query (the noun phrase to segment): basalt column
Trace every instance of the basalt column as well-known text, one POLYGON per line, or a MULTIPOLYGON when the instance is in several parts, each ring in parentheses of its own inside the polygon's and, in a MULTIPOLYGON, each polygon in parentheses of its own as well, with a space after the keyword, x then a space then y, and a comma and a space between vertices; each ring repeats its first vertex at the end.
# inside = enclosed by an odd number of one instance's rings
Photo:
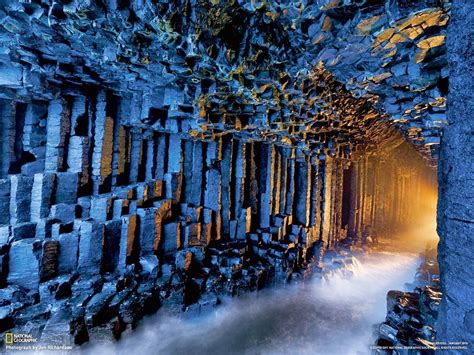
POLYGON ((474 298, 472 292, 474 285, 474 196, 473 192, 474 180, 474 122, 473 118, 474 106, 474 75, 473 68, 474 49, 473 45, 474 37, 474 3, 468 0, 454 0, 452 11, 452 19, 449 26, 448 39, 448 57, 450 68, 448 107, 448 119, 450 124, 446 129, 443 137, 439 167, 438 232, 440 236, 439 259, 443 297, 439 315, 437 328, 439 341, 466 341, 470 343, 470 349, 465 352, 471 354, 474 346, 474 298))
MULTIPOLYGON (((347 229, 347 236, 354 242, 372 242, 376 238, 387 238, 393 240, 424 223, 427 216, 434 212, 434 200, 436 193, 436 170, 431 161, 424 158, 414 149, 405 142, 391 147, 369 152, 357 158, 350 162, 350 167, 344 170, 344 181, 340 189, 342 193, 342 207, 335 210, 343 213, 342 217, 341 230, 336 234, 341 237, 347 229)), ((404 247, 417 239, 421 239, 420 246, 432 236, 422 236, 400 240, 400 247, 404 247)), ((337 221, 333 221, 333 225, 337 225, 337 221)))
MULTIPOLYGON (((9 144, 2 147, 2 153, 12 158, 4 164, 5 176, 0 181, 0 225, 1 259, 0 282, 2 286, 39 290, 59 278, 74 282, 75 271, 95 278, 110 274, 123 275, 136 266, 142 272, 156 276, 158 272, 167 274, 187 268, 191 259, 197 264, 211 268, 228 280, 241 278, 258 266, 268 279, 287 280, 300 277, 313 261, 313 249, 320 246, 335 247, 342 236, 342 187, 344 166, 348 159, 320 152, 316 153, 286 144, 277 144, 232 133, 216 135, 206 139, 199 139, 177 132, 133 126, 137 114, 130 105, 129 97, 118 97, 105 90, 89 93, 77 92, 47 101, 36 102, 2 101, 4 135, 9 144)), ((257 281, 249 277, 249 286, 257 281)))
MULTIPOLYGON (((445 29, 449 16, 449 1, 327 1, 215 1, 44 1, 0 1, 0 332, 30 333, 30 318, 41 341, 68 339, 78 344, 99 338, 97 328, 115 337, 135 326, 144 313, 154 311, 163 304, 183 310, 196 310, 218 303, 218 297, 257 289, 276 281, 297 281, 309 274, 326 249, 338 249, 341 243, 362 242, 370 235, 365 230, 398 227, 420 203, 420 179, 412 184, 413 171, 401 168, 398 159, 386 159, 378 152, 396 147, 400 140, 415 144, 428 160, 437 157, 440 136, 445 123, 445 94, 447 83, 445 52, 445 29), (411 205, 406 201, 411 194, 419 199, 411 205)), ((467 187, 457 193, 469 197, 467 187)))

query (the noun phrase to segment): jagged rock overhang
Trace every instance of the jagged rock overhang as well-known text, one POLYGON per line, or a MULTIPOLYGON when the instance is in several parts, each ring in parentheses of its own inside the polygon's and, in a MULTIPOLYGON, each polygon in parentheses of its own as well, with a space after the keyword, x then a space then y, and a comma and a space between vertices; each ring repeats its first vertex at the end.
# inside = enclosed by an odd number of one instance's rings
MULTIPOLYGON (((400 202, 415 191, 420 183, 408 184, 411 175, 389 151, 403 155, 404 137, 393 122, 393 114, 384 115, 376 104, 387 103, 376 96, 355 90, 344 76, 338 63, 347 63, 347 74, 364 70, 381 89, 395 77, 404 82, 406 76, 375 76, 380 64, 371 60, 372 38, 391 26, 387 17, 369 28, 359 52, 368 62, 359 69, 341 55, 348 50, 344 33, 383 7, 367 8, 334 5, 323 10, 315 4, 266 2, 257 7, 251 2, 169 2, 136 2, 102 5, 84 0, 67 3, 8 3, 1 19, 0 87, 1 162, 0 197, 0 295, 5 303, 6 329, 22 332, 25 319, 18 312, 32 316, 42 341, 49 343, 58 330, 62 339, 80 344, 95 337, 99 329, 112 338, 135 325, 144 314, 166 304, 181 309, 197 309, 216 304, 219 296, 257 289, 271 282, 300 281, 319 263, 324 249, 337 247, 345 240, 352 244, 361 241, 364 227, 389 222, 398 227, 404 214, 420 205, 400 202), (234 29, 244 46, 239 46, 228 36, 234 29), (339 12, 346 11, 350 20, 344 22, 339 12), (60 310, 51 315, 50 303, 60 310), (386 179, 387 170, 397 179, 386 179)), ((437 16, 433 30, 440 31, 443 20, 437 16)), ((409 91, 410 95, 424 100, 422 93, 409 91)), ((420 132, 432 132, 422 123, 420 132)), ((410 163, 418 163, 414 152, 410 163)), ((392 37, 383 35, 387 44, 392 37)))
POLYGON ((104 6, 89 2, 72 2, 66 5, 42 3, 10 3, 4 7, 5 15, 2 23, 5 33, 13 34, 4 43, 2 95, 7 98, 41 96, 48 100, 58 95, 54 87, 66 91, 75 86, 87 87, 93 84, 108 87, 120 95, 132 95, 131 106, 138 110, 139 121, 165 116, 188 121, 188 129, 201 135, 210 122, 214 125, 224 124, 220 129, 229 129, 223 121, 235 119, 237 128, 251 117, 256 121, 255 132, 295 120, 295 128, 317 115, 313 108, 307 109, 308 98, 302 95, 301 80, 320 62, 353 92, 365 96, 386 111, 390 118, 399 125, 412 142, 417 142, 427 156, 436 151, 439 133, 445 122, 442 93, 437 89, 447 77, 444 62, 443 30, 446 26, 449 7, 446 3, 437 2, 442 8, 425 8, 414 14, 407 14, 403 8, 385 8, 379 5, 366 7, 365 2, 348 6, 333 2, 321 8, 320 4, 262 3, 258 5, 233 2, 202 2, 185 6, 179 2, 164 4, 146 3, 140 7, 132 2, 128 8, 113 3, 104 6), (202 108, 210 103, 209 112, 203 112, 202 108), (237 122, 237 111, 244 122, 237 122), (229 35, 240 40, 240 46, 229 35))

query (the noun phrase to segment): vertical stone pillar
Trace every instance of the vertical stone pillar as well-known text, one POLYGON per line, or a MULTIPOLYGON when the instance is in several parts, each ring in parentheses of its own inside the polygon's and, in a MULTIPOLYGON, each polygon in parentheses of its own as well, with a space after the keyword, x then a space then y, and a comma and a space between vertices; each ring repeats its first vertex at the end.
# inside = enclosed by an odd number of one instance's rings
POLYGON ((77 173, 81 173, 81 186, 87 183, 89 179, 89 137, 81 136, 74 136, 70 138, 70 143, 68 149, 68 158, 67 156, 68 170, 70 172, 77 173))
POLYGON ((155 140, 153 139, 154 135, 153 132, 147 132, 146 138, 146 149, 145 174, 145 181, 149 181, 153 179, 155 176, 155 171, 154 167, 155 161, 154 157, 155 155, 155 140))
POLYGON ((390 170, 396 173, 397 177, 392 183, 390 186, 390 204, 388 209, 389 211, 388 215, 390 223, 390 228, 392 228, 396 222, 396 215, 398 199, 397 190, 398 192, 398 174, 396 169, 394 166, 394 161, 390 161, 390 170))
POLYGON ((31 195, 33 184, 33 177, 28 176, 16 175, 12 175, 11 178, 10 205, 10 223, 13 224, 26 222, 30 221, 30 217, 31 195))
POLYGON ((358 207, 358 217, 357 228, 356 230, 358 234, 357 238, 361 238, 364 225, 364 218, 366 194, 366 181, 367 177, 366 164, 366 160, 364 156, 359 162, 359 191, 360 193, 358 207))
POLYGON ((64 166, 64 155, 67 134, 68 136, 70 132, 70 123, 65 102, 61 99, 51 101, 48 108, 48 112, 46 132, 47 136, 46 151, 45 172, 54 172, 61 171, 64 166))
POLYGON ((310 179, 309 189, 310 199, 310 208, 309 225, 312 227, 316 225, 316 221, 318 210, 318 186, 317 182, 318 168, 318 162, 315 156, 311 156, 310 159, 311 168, 310 179))
POLYGON ((33 239, 29 239, 27 240, 22 240, 13 242, 10 247, 8 267, 9 271, 7 281, 10 284, 19 285, 29 289, 37 289, 39 282, 39 270, 38 251, 35 247, 35 243, 33 239))
POLYGON ((56 177, 55 174, 48 173, 44 174, 35 174, 32 187, 31 200, 31 222, 39 222, 42 218, 46 218, 50 211, 52 197, 56 177))
POLYGON ((274 146, 270 144, 261 144, 261 152, 259 166, 259 192, 260 196, 259 203, 260 225, 261 228, 268 228, 270 225, 270 219, 272 211, 273 184, 274 162, 274 146))
POLYGON ((315 237, 314 235, 315 240, 320 240, 322 235, 322 224, 323 220, 322 217, 323 212, 324 186, 324 177, 325 173, 323 163, 318 157, 313 168, 316 172, 315 181, 314 183, 315 185, 316 205, 314 227, 315 237))
POLYGON ((10 220, 10 194, 11 186, 10 179, 0 179, 0 225, 5 225, 9 224, 10 220))
POLYGON ((369 180, 368 158, 369 157, 365 156, 362 161, 362 197, 361 195, 362 200, 361 202, 360 227, 359 231, 363 233, 366 228, 368 224, 368 216, 367 212, 368 204, 368 182, 369 180))
POLYGON ((368 167, 369 187, 368 185, 369 191, 369 203, 367 211, 368 219, 368 223, 367 223, 370 228, 373 228, 374 224, 374 215, 375 201, 376 177, 375 178, 376 162, 374 156, 371 156, 368 162, 368 167))
POLYGON ((10 165, 11 157, 13 156, 14 148, 15 126, 15 105, 13 101, 9 100, 0 99, 0 178, 5 178, 8 174, 10 165))
POLYGON ((168 173, 179 173, 181 170, 181 141, 180 137, 176 134, 171 134, 169 137, 168 155, 167 170, 168 173))
POLYGON ((162 133, 161 133, 156 137, 156 141, 155 144, 157 148, 156 147, 157 154, 156 152, 155 173, 155 178, 158 179, 163 180, 164 178, 165 171, 166 167, 167 156, 166 141, 166 134, 162 133))
POLYGON ((192 168, 192 179, 191 192, 189 202, 195 206, 201 206, 202 185, 202 181, 203 175, 202 173, 204 164, 203 159, 203 147, 202 142, 197 141, 193 143, 193 150, 192 155, 193 153, 192 168))
POLYGON ((192 191, 192 177, 194 173, 192 169, 193 161, 193 140, 184 140, 183 143, 183 183, 183 202, 190 203, 192 191))
POLYGON ((383 219, 382 217, 384 212, 386 199, 385 194, 385 182, 386 178, 381 173, 386 171, 384 168, 383 162, 377 157, 377 167, 375 173, 375 178, 377 182, 376 186, 375 195, 374 221, 374 229, 379 232, 383 226, 383 219))
POLYGON ((293 202, 295 183, 295 167, 294 150, 291 150, 287 153, 289 153, 288 160, 288 171, 287 178, 288 180, 286 192, 286 199, 285 214, 288 215, 292 215, 293 211, 293 202))
POLYGON ((232 166, 231 162, 232 156, 232 141, 228 137, 224 137, 222 147, 221 173, 222 183, 222 209, 221 207, 222 215, 222 220, 223 232, 225 236, 228 236, 230 232, 230 225, 229 227, 230 217, 231 200, 230 193, 230 181, 232 174, 232 166))
POLYGON ((32 102, 27 105, 24 120, 24 125, 22 129, 23 133, 22 140, 23 150, 29 152, 35 156, 35 161, 22 165, 22 172, 29 174, 44 171, 45 153, 44 146, 46 142, 46 128, 41 122, 47 111, 47 105, 42 102, 32 102), (30 166, 30 168, 26 167, 30 166))
POLYGON ((106 96, 104 92, 101 92, 97 97, 94 131, 94 144, 92 158, 92 167, 93 187, 94 193, 98 193, 100 188, 105 187, 107 191, 109 187, 104 185, 111 185, 112 169, 114 120, 110 117, 106 116, 106 96))
POLYGON ((86 116, 87 112, 86 111, 86 106, 87 102, 85 96, 78 96, 74 97, 71 110, 71 135, 82 136, 87 136, 89 131, 89 117, 86 116))
POLYGON ((332 181, 333 177, 332 174, 333 170, 332 168, 333 162, 331 157, 326 156, 324 161, 321 162, 321 164, 324 168, 323 169, 324 173, 323 184, 322 218, 321 227, 321 239, 325 246, 329 245, 330 237, 331 220, 332 198, 332 181))
MULTIPOLYGON (((403 206, 404 198, 405 184, 405 180, 404 176, 400 173, 398 175, 397 173, 398 179, 398 183, 399 187, 398 192, 398 197, 397 214, 397 218, 396 223, 398 224, 402 223, 403 215, 403 206)), ((400 168, 399 171, 401 170, 400 168)))
POLYGON ((281 147, 281 181, 279 193, 280 195, 279 202, 279 213, 283 215, 285 214, 286 203, 286 199, 287 195, 286 196, 288 181, 288 159, 291 154, 291 149, 285 147, 281 147))
MULTIPOLYGON (((245 187, 245 207, 251 207, 252 214, 255 216, 258 216, 257 200, 258 188, 258 184, 256 174, 257 174, 256 155, 256 151, 257 151, 255 143, 246 143, 246 149, 248 153, 246 161, 246 175, 248 182, 245 187)), ((257 217, 252 220, 256 223, 257 217)), ((254 223, 252 227, 257 227, 254 223)))
POLYGON ((234 165, 234 177, 235 181, 233 195, 234 193, 234 203, 232 207, 233 211, 232 213, 235 218, 240 214, 244 203, 246 176, 245 163, 246 165, 246 145, 242 141, 238 140, 234 140, 234 146, 235 158, 233 159, 234 165))
POLYGON ((333 197, 333 228, 331 242, 333 247, 340 239, 342 219, 342 203, 343 181, 343 162, 339 159, 335 159, 333 166, 334 170, 334 175, 333 182, 334 180, 333 197))
POLYGON ((348 228, 348 238, 355 239, 356 237, 356 220, 357 212, 358 190, 358 175, 357 162, 352 162, 350 169, 350 200, 348 228))
POLYGON ((112 186, 122 185, 128 183, 130 174, 131 135, 129 129, 121 125, 120 125, 117 139, 118 143, 117 152, 114 147, 114 155, 112 165, 113 172, 112 179, 112 186), (114 163, 116 159, 117 163, 115 165, 114 163))
POLYGON ((474 36, 474 3, 470 0, 453 0, 447 40, 449 71, 449 87, 447 116, 449 124, 445 129, 442 139, 438 172, 439 176, 438 231, 440 236, 439 259, 443 297, 439 313, 437 327, 437 341, 465 341, 469 343, 469 350, 463 351, 467 354, 472 354, 474 349, 474 299, 473 295, 474 265, 474 186, 473 182, 474 170, 474 121, 473 117, 474 107, 474 72, 473 68, 474 48, 473 44, 474 36))
POLYGON ((104 225, 94 221, 80 221, 80 228, 79 254, 78 265, 78 271, 81 272, 93 274, 97 274, 100 272, 102 265, 103 250, 104 242, 104 225))
POLYGON ((273 208, 273 215, 276 215, 280 213, 280 200, 281 194, 280 196, 281 184, 281 177, 282 173, 281 164, 282 159, 281 152, 281 147, 276 146, 275 149, 275 169, 274 180, 273 185, 274 183, 273 200, 274 201, 273 208))
POLYGON ((210 142, 207 144, 206 165, 208 169, 206 173, 206 181, 204 195, 204 206, 212 210, 213 222, 215 226, 215 232, 214 236, 216 240, 221 239, 222 233, 221 204, 222 188, 220 171, 213 167, 214 163, 217 158, 217 146, 216 142, 210 142))
POLYGON ((359 232, 361 228, 362 201, 363 193, 363 183, 362 185, 363 179, 363 162, 360 158, 357 162, 356 168, 357 184, 356 207, 355 225, 354 230, 355 235, 354 236, 357 240, 360 237, 359 232))
POLYGON ((311 171, 311 164, 308 158, 308 161, 297 161, 296 164, 295 196, 294 207, 294 217, 296 222, 304 226, 309 226, 310 208, 310 191, 311 171))
POLYGON ((120 98, 120 101, 117 113, 117 117, 115 117, 115 123, 113 133, 114 136, 113 141, 112 171, 112 180, 111 182, 112 186, 116 186, 118 184, 123 182, 123 175, 125 170, 126 156, 126 131, 123 125, 122 126, 122 121, 126 115, 127 110, 124 104, 129 101, 120 98))
POLYGON ((123 270, 128 263, 136 262, 137 260, 138 249, 136 240, 137 240, 138 219, 137 215, 126 215, 121 217, 121 221, 120 244, 119 256, 118 261, 118 267, 123 270))
POLYGON ((130 133, 131 135, 130 159, 130 170, 129 183, 137 183, 138 181, 139 169, 142 162, 142 150, 141 129, 132 129, 130 133))

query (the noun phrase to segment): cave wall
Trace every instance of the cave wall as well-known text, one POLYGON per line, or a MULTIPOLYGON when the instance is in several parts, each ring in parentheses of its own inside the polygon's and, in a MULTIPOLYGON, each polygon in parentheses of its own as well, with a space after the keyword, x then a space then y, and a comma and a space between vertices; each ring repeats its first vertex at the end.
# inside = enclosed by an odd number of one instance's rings
MULTIPOLYGON (((444 33, 449 16, 449 1, 418 2, 415 14, 410 2, 334 1, 303 2, 193 1, 168 1, 93 2, 77 1, 0 2, 0 157, 0 331, 27 329, 48 341, 52 338, 81 343, 104 332, 117 337, 144 315, 165 304, 180 309, 199 309, 216 303, 218 294, 234 295, 278 281, 298 280, 319 264, 321 252, 348 238, 362 242, 361 228, 385 217, 398 224, 407 206, 397 205, 397 217, 389 213, 390 205, 379 211, 374 207, 389 196, 374 188, 383 175, 383 161, 364 155, 383 146, 389 148, 408 138, 428 158, 437 156, 440 133, 445 124, 445 83, 447 78, 444 33)), ((390 186, 390 192, 401 199, 409 192, 390 186)))
MULTIPOLYGON (((255 233, 255 240, 262 240, 262 233, 266 233, 266 241, 283 241, 290 234, 295 234, 292 238, 303 235, 310 247, 324 231, 327 243, 339 233, 336 229, 332 234, 323 226, 330 225, 339 218, 340 202, 334 195, 341 191, 343 162, 348 160, 340 156, 308 154, 302 150, 269 142, 245 139, 234 133, 224 133, 212 140, 191 139, 178 134, 130 126, 130 115, 125 113, 128 102, 101 92, 94 97, 74 96, 47 102, 24 103, 4 100, 4 105, 11 108, 10 115, 3 115, 5 123, 15 116, 17 124, 5 141, 13 142, 4 155, 15 159, 14 147, 18 146, 22 152, 34 145, 43 151, 31 162, 20 157, 9 164, 10 174, 2 181, 4 208, 1 212, 3 242, 9 243, 27 244, 35 239, 61 240, 63 233, 69 234, 73 230, 81 231, 81 221, 92 219, 100 230, 105 224, 120 228, 123 218, 136 214, 144 219, 150 218, 157 235, 149 236, 147 229, 136 230, 139 241, 136 245, 129 240, 127 254, 145 255, 159 252, 163 244, 176 244, 167 252, 173 254, 179 248, 194 245, 207 246, 210 240, 245 240, 248 233, 255 233), (162 236, 161 218, 180 224, 183 235, 162 236), (189 228, 195 240, 188 239, 189 228), (24 107, 24 111, 18 113, 18 107, 24 107), (14 169, 18 169, 19 174, 11 174, 14 169), (140 243, 148 239, 146 247, 140 243)), ((96 265, 101 271, 109 250, 104 243, 98 253, 105 258, 96 265)), ((162 125, 171 125, 177 121, 165 119, 162 125)), ((83 240, 90 239, 79 234, 74 238, 83 240)), ((7 276, 14 271, 11 264, 7 276)), ((126 238, 136 238, 130 232, 126 238)), ((84 259, 79 251, 78 260, 84 259)))
POLYGON ((257 289, 275 282, 297 281, 305 278, 313 268, 325 267, 320 261, 325 250, 337 248, 340 243, 363 245, 373 230, 377 229, 380 237, 390 238, 420 205, 420 199, 412 198, 423 182, 418 166, 429 161, 406 143, 404 137, 390 126, 377 135, 385 138, 378 150, 359 150, 348 157, 343 145, 330 145, 330 149, 311 151, 271 141, 252 139, 239 132, 223 132, 208 139, 189 136, 185 121, 166 117, 157 120, 161 127, 152 129, 136 124, 140 110, 136 110, 127 97, 119 97, 108 91, 68 94, 53 100, 26 102, 3 99, 3 123, 15 122, 14 128, 5 131, 5 156, 11 157, 1 184, 1 293, 6 311, 1 330, 24 329, 28 316, 35 320, 33 327, 43 341, 52 341, 42 327, 66 323, 58 339, 81 343, 87 339, 96 340, 101 331, 117 338, 145 314, 165 305, 181 310, 199 310, 217 302, 218 297, 257 289), (49 303, 64 313, 60 319, 53 317, 49 303), (25 153, 34 152, 34 160, 25 153))
POLYGON ((391 242, 394 248, 398 242, 400 249, 406 249, 421 250, 432 236, 411 234, 412 238, 420 240, 419 247, 414 247, 417 243, 405 237, 407 232, 415 230, 426 222, 427 217, 434 217, 435 211, 435 202, 437 185, 436 180, 436 167, 432 165, 410 145, 401 139, 396 145, 382 147, 375 152, 363 155, 352 160, 350 167, 346 172, 348 181, 344 184, 345 198, 344 211, 348 216, 344 219, 348 237, 355 243, 366 242, 367 236, 375 236, 379 239, 391 242))
POLYGON ((297 281, 305 277, 313 265, 318 265, 321 250, 334 247, 345 234, 342 230, 342 189, 344 169, 350 164, 341 147, 335 147, 334 154, 312 153, 293 147, 260 140, 253 140, 236 132, 223 133, 208 140, 195 138, 182 134, 184 122, 169 118, 160 121, 163 126, 161 131, 133 125, 135 117, 129 101, 105 91, 95 93, 68 95, 48 101, 23 102, 3 99, 3 124, 16 123, 12 129, 2 131, 5 137, 4 156, 11 158, 0 181, 1 192, 0 227, 1 244, 0 295, 4 312, 0 331, 26 329, 29 318, 34 320, 31 331, 46 342, 74 342, 79 344, 88 339, 94 340, 102 332, 116 338, 145 314, 164 304, 177 309, 198 309, 217 303, 217 297, 258 289, 273 282, 297 281), (25 158, 25 152, 35 151, 35 159, 25 158))
POLYGON ((474 261, 474 207, 473 185, 474 163, 474 122, 472 115, 474 108, 474 81, 473 64, 474 52, 473 48, 474 36, 474 4, 470 1, 457 0, 453 2, 453 18, 449 25, 448 38, 448 58, 450 66, 450 74, 448 104, 448 118, 450 125, 446 128, 443 136, 439 166, 438 232, 440 236, 439 258, 443 296, 437 327, 439 341, 469 341, 470 350, 465 351, 471 354, 474 341, 474 299, 473 295, 474 281, 473 265, 474 261))

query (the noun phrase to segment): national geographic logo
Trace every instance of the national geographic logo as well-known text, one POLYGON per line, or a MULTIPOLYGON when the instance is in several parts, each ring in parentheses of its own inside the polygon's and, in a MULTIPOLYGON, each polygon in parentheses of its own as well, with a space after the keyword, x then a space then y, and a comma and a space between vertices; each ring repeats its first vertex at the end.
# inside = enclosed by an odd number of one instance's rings
MULTIPOLYGON (((6 333, 4 336, 4 349, 8 351, 25 351, 29 352, 48 351, 70 351, 73 349, 71 345, 44 344, 37 344, 38 339, 29 334, 6 333)), ((0 353, 2 353, 2 349, 0 349, 0 353)))
POLYGON ((38 339, 29 334, 19 333, 6 333, 5 336, 5 344, 8 345, 19 343, 36 343, 38 339))

